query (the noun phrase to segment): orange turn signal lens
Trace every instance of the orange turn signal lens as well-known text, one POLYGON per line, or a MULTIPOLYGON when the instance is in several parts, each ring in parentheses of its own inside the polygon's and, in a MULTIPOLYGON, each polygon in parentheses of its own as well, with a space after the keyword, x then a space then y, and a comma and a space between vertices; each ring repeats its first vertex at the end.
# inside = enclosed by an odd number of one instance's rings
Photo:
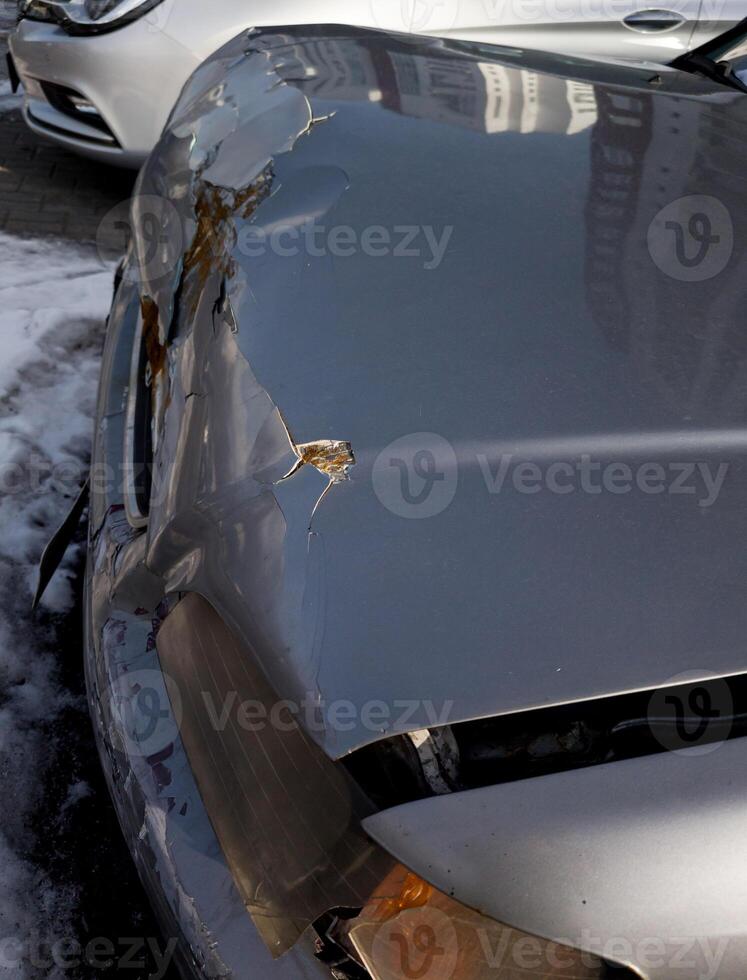
POLYGON ((359 916, 346 922, 346 937, 360 961, 375 980, 526 980, 530 978, 556 978, 564 980, 598 980, 605 975, 606 965, 592 954, 533 936, 497 922, 461 904, 437 890, 402 866, 397 866, 377 890, 359 916))

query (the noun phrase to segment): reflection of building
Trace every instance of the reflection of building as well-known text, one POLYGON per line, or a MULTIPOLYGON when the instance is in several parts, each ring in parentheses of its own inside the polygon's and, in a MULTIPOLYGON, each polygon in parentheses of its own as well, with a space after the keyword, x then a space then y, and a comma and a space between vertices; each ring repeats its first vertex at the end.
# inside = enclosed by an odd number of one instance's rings
POLYGON ((621 274, 624 264, 624 252, 633 221, 639 194, 645 153, 651 137, 651 104, 649 99, 634 94, 620 94, 604 91, 599 94, 599 117, 592 134, 591 153, 592 177, 586 211, 587 235, 586 270, 588 302, 595 319, 613 346, 626 350, 630 313, 627 293, 621 274))
POLYGON ((517 72, 495 63, 477 63, 484 80, 486 96, 485 117, 485 131, 489 133, 510 131, 525 134, 538 132, 575 134, 593 125, 597 120, 595 89, 589 84, 526 71, 517 72))
POLYGON ((306 39, 303 45, 294 45, 289 37, 287 51, 294 50, 296 57, 291 61, 285 57, 280 71, 283 76, 303 83, 303 90, 310 99, 315 96, 331 99, 357 100, 361 98, 365 99, 380 93, 377 71, 372 58, 366 53, 365 57, 358 47, 345 40, 325 39, 316 40, 306 39))
POLYGON ((481 130, 485 127, 486 86, 477 64, 466 60, 446 61, 437 57, 425 57, 395 52, 390 55, 399 102, 398 111, 405 115, 458 125, 467 125, 481 130))
POLYGON ((379 100, 386 108, 404 115, 470 128, 487 133, 577 133, 594 124, 597 118, 594 88, 586 83, 506 67, 498 63, 440 57, 438 51, 424 55, 402 50, 381 50, 343 40, 326 39, 305 44, 297 49, 297 57, 292 65, 285 64, 283 74, 295 80, 303 79, 304 92, 310 97, 379 100))
POLYGON ((743 217, 742 190, 744 162, 734 135, 747 120, 740 97, 724 102, 644 92, 600 89, 597 94, 598 118, 591 139, 591 179, 586 210, 586 298, 596 323, 611 346, 632 355, 632 362, 679 419, 709 416, 742 420, 747 403, 747 349, 741 324, 745 297, 745 270, 738 246, 743 217), (710 279, 691 284, 658 268, 648 250, 648 230, 661 209, 688 195, 711 195, 727 209, 734 225, 734 254, 723 270, 710 279), (726 384, 725 361, 731 364, 733 376, 726 384))
POLYGON ((566 84, 567 96, 571 114, 571 120, 566 132, 571 135, 580 132, 596 123, 598 116, 595 90, 591 85, 573 80, 568 80, 566 84))

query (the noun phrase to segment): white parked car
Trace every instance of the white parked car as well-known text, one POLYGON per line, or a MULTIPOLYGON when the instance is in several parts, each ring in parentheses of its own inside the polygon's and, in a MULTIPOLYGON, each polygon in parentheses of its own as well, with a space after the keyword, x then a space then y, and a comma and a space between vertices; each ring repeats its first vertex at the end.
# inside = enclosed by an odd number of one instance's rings
POLYGON ((252 0, 19 0, 19 25, 10 40, 10 71, 13 82, 24 86, 24 115, 31 129, 88 156, 118 165, 138 167, 154 146, 185 81, 202 61, 242 30, 253 27, 305 24, 345 24, 590 56, 666 62, 728 29, 747 13, 747 0, 252 0))

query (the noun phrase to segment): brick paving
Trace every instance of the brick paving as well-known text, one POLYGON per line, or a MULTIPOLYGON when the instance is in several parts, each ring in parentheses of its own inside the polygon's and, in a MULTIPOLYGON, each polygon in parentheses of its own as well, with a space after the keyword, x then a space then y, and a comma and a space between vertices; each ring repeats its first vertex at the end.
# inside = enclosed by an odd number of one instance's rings
MULTIPOLYGON (((133 172, 110 167, 81 158, 36 136, 25 126, 19 109, 0 113, 0 230, 16 235, 51 236, 82 242, 95 240, 98 226, 103 216, 114 206, 130 196, 135 176, 133 172)), ((15 24, 15 4, 5 0, 0 0, 0 82, 7 82, 5 55, 7 49, 7 36, 15 24)))

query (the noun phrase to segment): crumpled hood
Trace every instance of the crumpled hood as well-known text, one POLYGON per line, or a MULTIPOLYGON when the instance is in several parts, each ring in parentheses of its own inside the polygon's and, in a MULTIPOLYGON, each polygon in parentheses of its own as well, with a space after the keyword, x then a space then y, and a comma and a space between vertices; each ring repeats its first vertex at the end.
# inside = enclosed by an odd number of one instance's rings
POLYGON ((617 68, 356 31, 305 29, 238 39, 195 75, 142 177, 139 194, 163 194, 186 222, 181 256, 145 275, 140 292, 156 304, 160 342, 168 348, 170 395, 163 420, 149 536, 149 563, 173 589, 201 591, 252 646, 281 695, 312 708, 305 722, 328 753, 336 757, 390 733, 664 684, 679 675, 744 671, 747 621, 744 485, 747 342, 742 321, 745 304, 745 99, 691 77, 617 68), (299 448, 322 440, 349 442, 356 463, 333 474, 303 459, 299 448))

